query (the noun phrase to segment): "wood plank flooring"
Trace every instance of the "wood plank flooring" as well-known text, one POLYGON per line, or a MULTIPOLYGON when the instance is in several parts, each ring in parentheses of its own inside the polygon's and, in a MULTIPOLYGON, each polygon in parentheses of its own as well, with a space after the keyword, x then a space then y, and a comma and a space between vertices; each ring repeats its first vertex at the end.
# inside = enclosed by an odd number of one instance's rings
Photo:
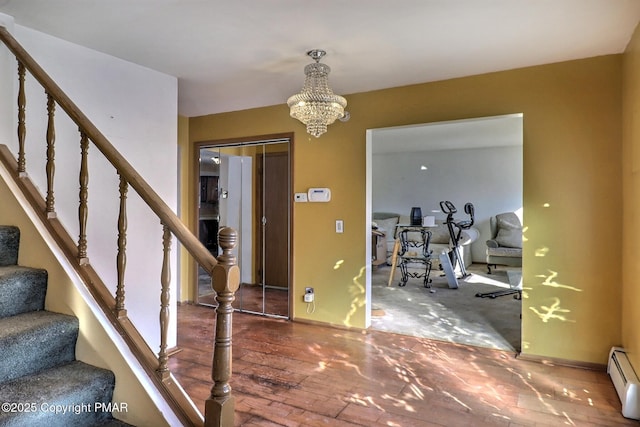
MULTIPOLYGON (((619 399, 607 374, 603 372, 557 366, 516 359, 512 353, 374 331, 358 332, 235 313, 233 328, 233 373, 231 384, 236 400, 235 426, 428 426, 638 426, 637 422, 622 417, 619 399)), ((182 350, 170 358, 169 367, 202 412, 211 387, 211 367, 215 312, 212 308, 193 305, 179 305, 178 310, 178 346, 182 350)))

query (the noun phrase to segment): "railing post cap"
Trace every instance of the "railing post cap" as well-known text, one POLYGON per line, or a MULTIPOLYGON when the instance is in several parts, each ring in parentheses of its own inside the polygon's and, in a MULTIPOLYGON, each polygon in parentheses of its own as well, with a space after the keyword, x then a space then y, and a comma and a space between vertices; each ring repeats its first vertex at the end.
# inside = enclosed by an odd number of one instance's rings
POLYGON ((219 230, 218 237, 220 246, 223 250, 228 249, 233 249, 237 244, 238 238, 238 234, 236 230, 230 227, 223 227, 219 230))
POLYGON ((236 292, 239 287, 240 278, 239 269, 237 265, 237 258, 232 251, 236 246, 238 239, 238 235, 237 231, 229 227, 224 227, 219 230, 218 237, 219 244, 223 252, 217 259, 218 263, 213 267, 212 274, 212 288, 219 294, 232 292, 236 292))

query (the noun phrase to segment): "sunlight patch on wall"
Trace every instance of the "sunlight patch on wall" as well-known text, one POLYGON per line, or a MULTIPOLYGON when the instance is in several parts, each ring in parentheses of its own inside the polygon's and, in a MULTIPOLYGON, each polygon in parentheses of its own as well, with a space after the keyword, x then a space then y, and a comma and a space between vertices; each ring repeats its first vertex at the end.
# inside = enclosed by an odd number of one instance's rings
POLYGON ((572 286, 561 284, 555 281, 555 279, 560 273, 550 270, 548 270, 550 274, 548 275, 538 275, 534 276, 536 277, 546 278, 540 285, 558 288, 562 288, 578 292, 582 292, 582 290, 578 288, 572 286))
MULTIPOLYGON (((532 306, 528 308, 537 315, 543 323, 547 323, 552 320, 558 320, 564 322, 568 322, 575 323, 576 321, 568 318, 567 315, 571 310, 562 307, 560 298, 554 296, 552 305, 542 305, 538 308, 532 306)), ((548 270, 549 274, 544 274, 534 275, 536 277, 545 279, 539 284, 542 286, 565 289, 577 292, 582 292, 582 289, 572 286, 560 283, 556 279, 559 275, 558 271, 548 270)))
POLYGON ((343 323, 346 326, 351 326, 352 324, 351 319, 358 309, 362 307, 366 304, 365 291, 365 278, 366 266, 360 268, 358 276, 353 277, 352 281, 353 285, 349 287, 349 293, 352 299, 351 301, 350 308, 343 323))
POLYGON ((535 254, 536 257, 542 257, 546 256, 549 251, 549 248, 547 247, 544 247, 536 249, 535 254))
POLYGON ((541 306, 541 311, 534 307, 529 308, 541 319, 543 323, 547 323, 550 320, 555 319, 566 322, 570 322, 575 323, 575 321, 566 318, 564 314, 570 312, 570 310, 562 308, 560 302, 560 298, 554 297, 554 303, 550 306, 541 306))

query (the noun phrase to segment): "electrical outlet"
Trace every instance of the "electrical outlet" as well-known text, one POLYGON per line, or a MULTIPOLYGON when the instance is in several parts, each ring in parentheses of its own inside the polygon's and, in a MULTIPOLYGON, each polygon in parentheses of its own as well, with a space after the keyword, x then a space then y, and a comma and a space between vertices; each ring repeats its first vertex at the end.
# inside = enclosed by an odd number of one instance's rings
POLYGON ((313 288, 309 287, 306 287, 305 290, 304 298, 304 302, 309 303, 313 302, 314 300, 314 292, 313 288))
POLYGON ((336 228, 336 233, 343 233, 344 231, 344 225, 343 220, 336 220, 335 226, 336 228))

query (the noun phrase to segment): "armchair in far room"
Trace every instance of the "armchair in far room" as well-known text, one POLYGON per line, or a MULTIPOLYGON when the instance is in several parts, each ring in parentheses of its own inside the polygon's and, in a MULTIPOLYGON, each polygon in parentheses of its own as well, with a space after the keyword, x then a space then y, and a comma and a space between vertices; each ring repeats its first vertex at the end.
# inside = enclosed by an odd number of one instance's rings
POLYGON ((520 220, 516 214, 512 212, 502 213, 490 218, 491 239, 487 241, 486 258, 488 273, 491 274, 491 266, 503 265, 505 266, 522 267, 522 226, 520 220))

